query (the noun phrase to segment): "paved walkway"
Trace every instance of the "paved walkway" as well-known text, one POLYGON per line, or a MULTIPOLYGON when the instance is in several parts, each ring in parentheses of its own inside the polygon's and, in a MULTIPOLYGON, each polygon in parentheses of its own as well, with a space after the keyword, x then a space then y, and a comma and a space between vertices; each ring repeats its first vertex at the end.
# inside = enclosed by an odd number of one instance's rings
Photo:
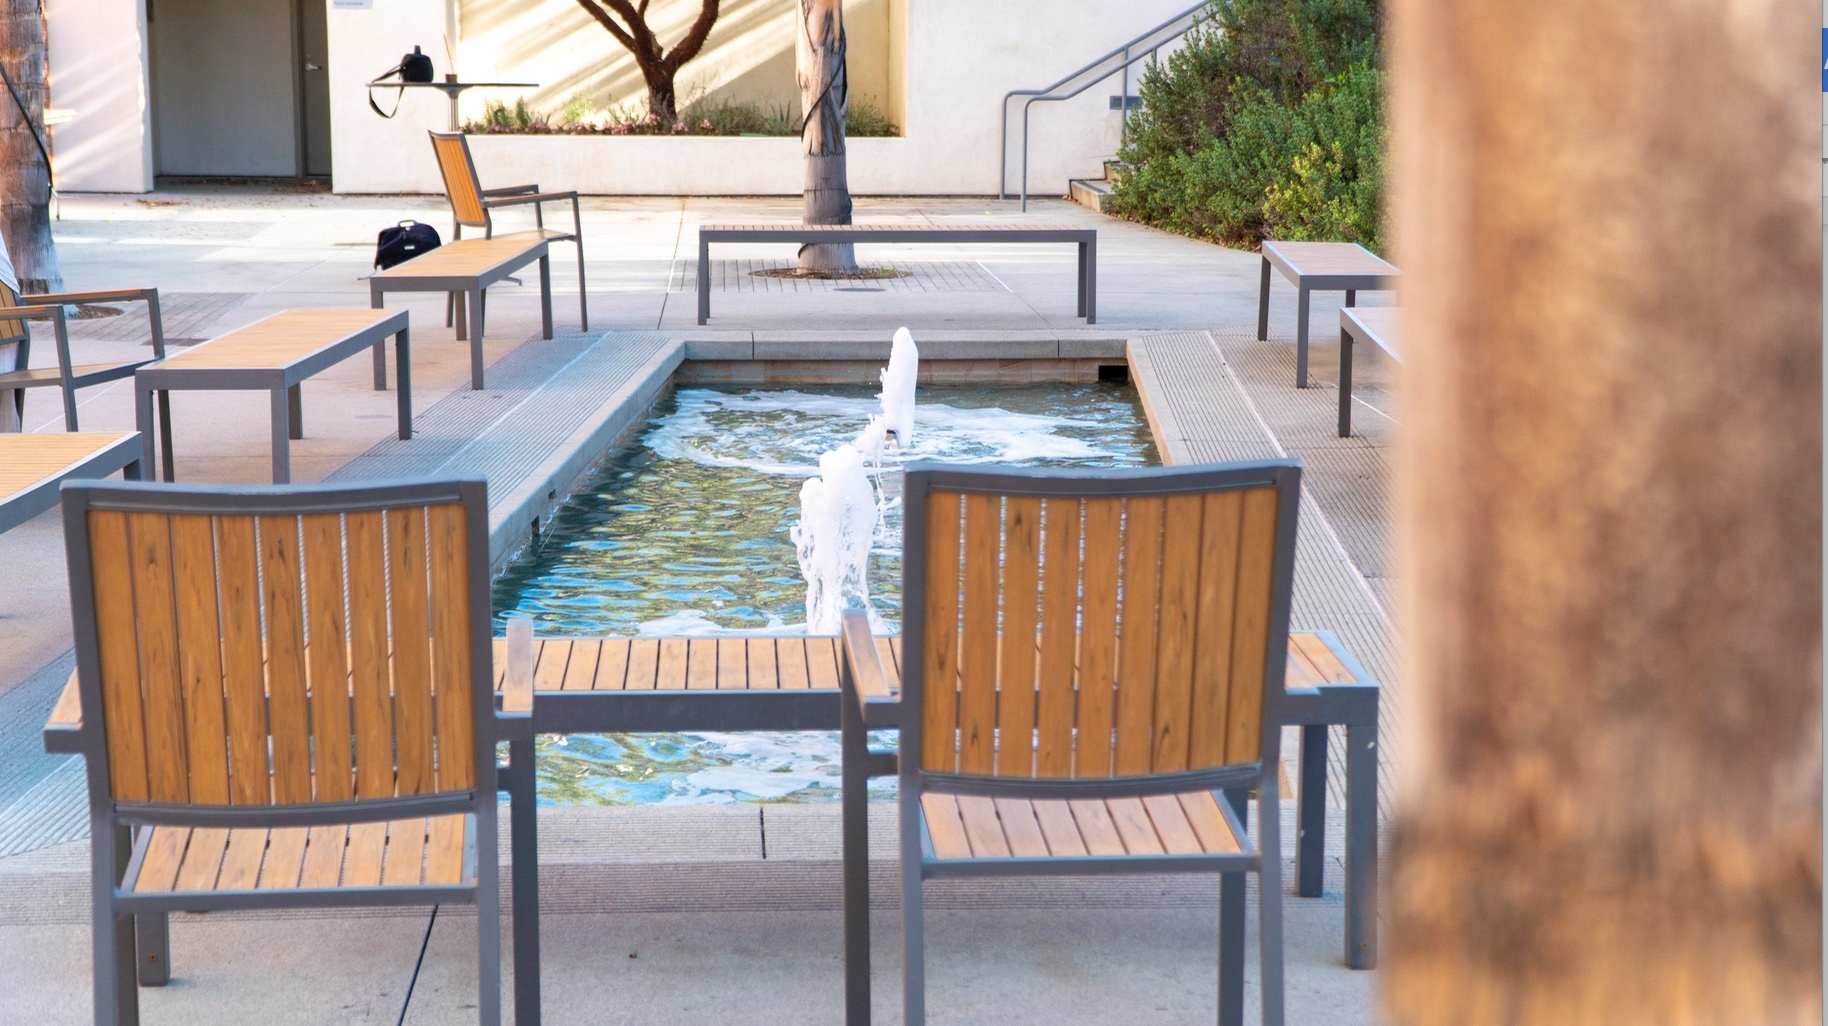
MULTIPOLYGON (((1335 627, 1393 689, 1382 460, 1392 412, 1374 360, 1359 369, 1361 439, 1332 438, 1332 331, 1315 329, 1314 390, 1292 390, 1293 291, 1277 289, 1269 343, 1254 340, 1258 259, 1043 200, 1021 216, 1012 203, 978 200, 859 201, 858 221, 1086 223, 1101 228, 1099 325, 1073 318, 1073 252, 1065 246, 860 247, 859 258, 916 272, 883 292, 758 286, 740 271, 792 258, 792 247, 733 247, 719 256, 711 324, 696 326, 693 287, 696 224, 798 219, 796 200, 586 199, 584 209, 593 334, 575 335, 575 281, 561 251, 553 269, 559 345, 527 344, 539 321, 532 287, 493 289, 486 353, 498 391, 467 392, 467 346, 453 341, 437 297, 412 297, 415 402, 422 449, 461 463, 464 426, 491 420, 493 406, 562 407, 545 389, 580 358, 621 367, 671 337, 696 356, 876 350, 899 325, 952 354, 1104 352, 1138 336, 1183 368, 1180 442, 1195 459, 1293 453, 1308 463, 1302 576, 1320 583, 1296 599, 1309 624, 1335 627)), ((548 1022, 834 1022, 840 1003, 835 806, 653 809, 546 809, 541 817, 548 1022)), ((1109 1021, 1118 1011, 1137 1022, 1206 1021, 1214 1000, 1214 886, 1200 878, 939 885, 931 892, 933 1022, 1109 1021)), ((220 191, 66 198, 57 233, 70 287, 159 286, 172 339, 201 340, 287 307, 363 306, 374 231, 405 216, 448 224, 442 199, 306 196, 220 191)), ((51 514, 0 537, 9 583, 0 604, 0 965, 11 965, 0 1018, 53 1024, 87 1019, 86 825, 70 812, 83 787, 78 765, 38 753, 37 728, 68 668, 68 612, 59 523, 51 514)), ((147 1022, 396 1022, 473 1022, 473 916, 409 912, 177 917, 172 930, 178 985, 144 993, 147 1022), (410 1005, 405 994, 429 927, 430 943, 410 1005)), ((378 473, 403 451, 391 436, 393 395, 370 391, 365 361, 352 360, 304 385, 306 437, 291 447, 295 481, 378 473)), ((1290 1022, 1370 1023, 1374 975, 1342 969, 1337 866, 1322 900, 1290 899, 1290 1022)), ((174 396, 180 478, 193 481, 256 482, 267 472, 266 399, 254 393, 174 396)), ((132 317, 76 323, 78 362, 137 353, 132 317)), ((85 429, 131 429, 131 390, 117 385, 84 392, 85 429)), ((878 1021, 895 1022, 895 915, 878 914, 878 1021)), ((55 398, 41 390, 27 402, 27 430, 60 430, 55 398)), ((498 454, 503 477, 532 474, 537 455, 498 454)), ((881 908, 894 908, 890 864, 874 866, 881 908)), ((892 823, 884 816, 873 851, 893 852, 892 823)), ((1335 308, 1319 298, 1313 323, 1331 325, 1335 308)))

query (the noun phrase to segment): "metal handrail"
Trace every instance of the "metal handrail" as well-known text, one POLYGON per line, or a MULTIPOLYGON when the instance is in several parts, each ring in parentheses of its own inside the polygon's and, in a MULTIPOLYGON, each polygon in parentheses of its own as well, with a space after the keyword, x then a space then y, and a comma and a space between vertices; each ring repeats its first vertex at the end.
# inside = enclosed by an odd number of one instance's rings
POLYGON ((1022 110, 1022 160, 1021 209, 1026 210, 1028 174, 1029 108, 1036 101, 1058 101, 1072 98, 1115 74, 1123 74, 1122 118, 1127 131, 1130 66, 1146 58, 1152 58, 1158 49, 1187 32, 1202 20, 1201 15, 1210 5, 1203 1, 1042 89, 1011 90, 1003 97, 1000 126, 999 199, 1006 199, 1008 135, 1008 103, 1016 96, 1026 96, 1022 110), (1107 68, 1103 66, 1114 60, 1118 63, 1107 68), (1069 92, 1056 92, 1073 86, 1069 92), (1080 82, 1081 76, 1093 75, 1080 82))

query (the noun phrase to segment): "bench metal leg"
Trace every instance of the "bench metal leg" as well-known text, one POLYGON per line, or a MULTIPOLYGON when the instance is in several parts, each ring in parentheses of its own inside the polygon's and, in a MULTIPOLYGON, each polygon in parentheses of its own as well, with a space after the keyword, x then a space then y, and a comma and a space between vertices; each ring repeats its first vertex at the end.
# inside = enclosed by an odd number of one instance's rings
MULTIPOLYGON (((378 391, 386 389, 386 371, 384 347, 384 340, 378 340, 373 348, 373 369, 374 389, 378 391)), ((371 286, 371 308, 378 309, 383 306, 382 295, 378 290, 371 286)))
POLYGON ((1349 308, 1355 306, 1356 290, 1347 289, 1345 292, 1344 306, 1349 308))
POLYGON ((1377 960, 1378 841, 1377 836, 1377 725, 1371 723, 1346 726, 1346 917, 1345 940, 1347 965, 1353 969, 1375 969, 1377 960))
POLYGON ((289 460, 290 412, 289 389, 275 386, 270 393, 270 407, 273 484, 289 483, 289 460))
POLYGON ((456 303, 455 322, 454 328, 455 338, 460 341, 470 338, 468 313, 474 301, 473 295, 469 295, 470 304, 460 300, 456 303))
MULTIPOLYGON (((1219 941, 1218 1026, 1243 1026, 1245 941, 1246 874, 1242 872, 1221 873, 1219 920, 1219 941)), ((1226 790, 1224 796, 1238 816, 1240 824, 1248 828, 1248 791, 1244 789, 1226 790)))
POLYGON ((867 735, 858 706, 846 696, 841 704, 842 786, 842 853, 845 971, 845 1023, 849 1026, 868 1026, 871 1017, 869 847, 867 811, 869 754, 867 735))
POLYGON ((290 429, 288 437, 292 439, 302 439, 302 384, 294 384, 287 389, 288 398, 290 429))
MULTIPOLYGON (((153 396, 150 389, 135 387, 135 400, 136 428, 140 434, 141 450, 141 464, 143 468, 152 468, 156 466, 154 442, 153 409, 153 396)), ((172 481, 172 467, 167 461, 165 481, 172 481)))
POLYGON ((1099 239, 1086 240, 1086 324, 1097 324, 1099 320, 1099 239))
POLYGON ((509 774, 512 779, 510 814, 512 862, 511 877, 513 906, 512 939, 515 965, 514 992, 516 1024, 536 1024, 540 1022, 540 966, 538 882, 536 785, 534 744, 531 738, 511 741, 509 774))
POLYGON ((1078 266, 1076 315, 1083 318, 1086 314, 1086 283, 1087 249, 1085 242, 1079 242, 1077 246, 1078 266))
POLYGON ((1296 384, 1298 388, 1308 388, 1308 345, 1311 298, 1311 293, 1308 287, 1301 285, 1298 290, 1297 333, 1297 357, 1296 384))
MULTIPOLYGON (((170 394, 167 390, 158 392, 159 416, 161 435, 162 456, 167 481, 171 480, 174 466, 173 437, 170 403, 170 394)), ((156 476, 156 468, 147 463, 141 471, 150 479, 156 476)))
POLYGON ((141 914, 135 917, 135 930, 137 954, 137 974, 139 986, 155 987, 168 985, 170 978, 168 914, 162 912, 141 914))
MULTIPOLYGON (((470 333, 472 389, 481 391, 484 387, 484 360, 482 347, 484 319, 484 291, 478 287, 468 291, 468 305, 472 313, 473 329, 470 333)), ((461 313, 459 320, 460 327, 459 338, 463 338, 461 327, 463 321, 461 313)))
POLYGON ((1300 760, 1298 789, 1296 874, 1298 895, 1304 897, 1320 897, 1324 888, 1324 844, 1326 814, 1327 727, 1323 725, 1304 725, 1301 730, 1300 760))
POLYGON ((538 259, 542 321, 542 337, 547 340, 554 338, 551 293, 550 268, 550 256, 542 256, 538 259))
POLYGON ((701 326, 707 323, 710 311, 709 244, 701 235, 699 243, 697 274, 698 307, 697 322, 701 326))
MULTIPOLYGON (((397 376, 397 395, 398 437, 402 440, 410 440, 412 433, 412 421, 409 332, 404 327, 395 337, 397 376)), ((378 353, 385 342, 378 342, 375 349, 378 353)))
POLYGON ((1257 339, 1261 341, 1268 340, 1269 307, 1272 267, 1268 258, 1264 257, 1261 262, 1259 308, 1257 339))
POLYGON ((1340 438, 1349 437, 1351 432, 1351 402, 1353 347, 1353 341, 1349 331, 1342 329, 1340 334, 1339 390, 1338 401, 1337 431, 1340 438))
POLYGON ((577 248, 578 278, 580 293, 580 313, 581 331, 588 331, 587 290, 584 263, 584 252, 581 235, 581 224, 574 225, 575 240, 577 248))

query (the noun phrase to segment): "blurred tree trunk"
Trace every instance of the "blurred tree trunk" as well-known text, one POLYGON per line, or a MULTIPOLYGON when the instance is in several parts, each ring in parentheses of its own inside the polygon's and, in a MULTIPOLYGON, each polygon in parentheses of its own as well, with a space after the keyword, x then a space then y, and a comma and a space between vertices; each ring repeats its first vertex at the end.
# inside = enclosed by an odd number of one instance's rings
POLYGON ((1394 1026, 1636 1026, 1819 1023, 1821 1014, 1822 247, 1811 6, 1771 0, 1737 2, 1398 0, 1392 4, 1394 226, 1408 320, 1399 487, 1409 726, 1393 852, 1384 1007, 1394 1026))
POLYGON ((45 33, 43 15, 37 0, 0 0, 0 57, 27 112, 23 116, 13 98, 0 87, 0 229, 24 293, 63 291, 64 285, 52 234, 49 214, 50 174, 33 133, 44 139, 43 115, 46 93, 45 33))
MULTIPOLYGON (((846 41, 841 0, 797 0, 796 68, 804 119, 802 134, 804 155, 804 225, 843 225, 852 223, 852 204, 847 182, 845 128, 849 100, 846 70, 846 41)), ((801 270, 821 272, 853 272, 857 270, 853 243, 802 245, 798 261, 801 270)))
POLYGON ((580 5, 625 48, 635 57, 648 90, 648 109, 661 125, 674 125, 679 119, 675 78, 680 67, 700 52, 719 14, 719 0, 702 0, 698 16, 678 44, 667 50, 646 22, 649 0, 633 3, 628 0, 576 0, 580 5))

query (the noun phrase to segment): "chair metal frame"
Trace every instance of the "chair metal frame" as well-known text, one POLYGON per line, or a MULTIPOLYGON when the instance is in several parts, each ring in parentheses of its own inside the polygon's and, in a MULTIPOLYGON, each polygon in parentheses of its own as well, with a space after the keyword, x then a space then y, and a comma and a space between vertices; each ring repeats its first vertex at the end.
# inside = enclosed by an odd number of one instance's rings
MULTIPOLYGON (((13 390, 16 411, 23 425, 24 390, 36 387, 61 386, 66 431, 79 431, 75 394, 78 389, 132 377, 139 368, 166 358, 165 342, 157 288, 18 296, 0 283, 0 298, 15 302, 0 304, 0 324, 18 319, 20 331, 0 338, 0 345, 18 343, 14 370, 0 372, 0 392, 13 390), (153 353, 152 358, 80 367, 74 367, 68 337, 66 305, 134 301, 146 302, 153 353), (57 377, 30 371, 31 338, 27 320, 52 320, 59 370, 57 377)), ((164 458, 169 467, 171 456, 171 433, 168 394, 160 392, 159 401, 164 458)))
MULTIPOLYGON (((532 818, 533 795, 531 666, 516 667, 510 652, 509 688, 498 710, 492 673, 486 483, 482 480, 369 482, 358 486, 264 487, 177 487, 146 482, 69 484, 63 489, 63 513, 73 612, 78 687, 85 714, 75 742, 86 761, 90 804, 95 1022, 108 1025, 138 1022, 137 983, 149 973, 136 971, 135 916, 140 940, 164 947, 166 915, 174 911, 430 905, 451 902, 477 905, 480 1003, 483 1026, 500 1022, 500 911, 497 842, 497 790, 510 790, 515 825, 532 818), (369 512, 460 503, 467 517, 465 537, 474 783, 469 789, 408 796, 285 804, 202 805, 118 800, 114 795, 107 738, 89 518, 94 511, 239 517, 369 512), (145 857, 152 826, 165 825, 235 829, 341 825, 462 813, 473 823, 458 883, 135 893, 121 889, 145 857), (496 742, 509 741, 513 765, 497 765, 496 742)), ((516 1004, 521 1022, 538 1022, 537 908, 515 902, 516 1004)), ((532 832, 513 832, 515 863, 535 859, 532 832)))
MULTIPOLYGON (((904 1021, 912 1026, 925 1021, 924 909, 922 897, 925 880, 947 877, 1172 872, 1257 873, 1259 885, 1262 1019, 1266 1026, 1280 1026, 1283 1020, 1281 853, 1278 778, 1281 730, 1290 713, 1284 690, 1301 468, 1295 459, 1249 463, 1121 470, 1007 470, 920 463, 908 467, 904 488, 903 616, 902 688, 898 700, 888 695, 866 618, 856 612, 845 617, 842 678, 845 694, 846 791, 892 760, 898 769, 904 949, 904 1021), (921 768, 926 595, 927 495, 935 491, 1047 498, 1152 497, 1269 488, 1278 493, 1257 760, 1175 773, 1081 778, 1004 777, 927 771, 921 768), (1240 853, 941 859, 935 853, 920 800, 924 792, 1034 799, 1115 798, 1191 792, 1211 788, 1240 846, 1240 853), (901 758, 867 753, 865 729, 899 726, 901 758), (1253 786, 1263 811, 1254 848, 1240 813, 1253 786)), ((867 865, 858 866, 868 841, 856 845, 850 834, 867 827, 859 814, 847 818, 846 892, 861 887, 867 900, 867 865)), ((868 922, 846 919, 847 963, 868 965, 868 922)), ((1243 951, 1220 949, 1221 993, 1228 971, 1242 977, 1243 951)), ((867 1015, 868 991, 847 995, 867 1015)))
MULTIPOLYGON (((485 189, 481 185, 464 132, 429 132, 453 214, 453 241, 460 239, 463 227, 482 228, 485 238, 493 238, 493 209, 532 204, 536 231, 548 241, 572 241, 576 245, 580 294, 581 330, 588 331, 587 291, 578 193, 574 191, 542 192, 537 184, 485 189), (544 228, 543 203, 569 201, 572 207, 574 226, 570 233, 544 228), (462 155, 462 167, 446 166, 446 147, 453 145, 462 155), (475 209, 467 217, 454 190, 466 185, 470 195, 462 198, 475 209)), ((447 326, 453 325, 462 310, 452 292, 447 307, 447 326)))

